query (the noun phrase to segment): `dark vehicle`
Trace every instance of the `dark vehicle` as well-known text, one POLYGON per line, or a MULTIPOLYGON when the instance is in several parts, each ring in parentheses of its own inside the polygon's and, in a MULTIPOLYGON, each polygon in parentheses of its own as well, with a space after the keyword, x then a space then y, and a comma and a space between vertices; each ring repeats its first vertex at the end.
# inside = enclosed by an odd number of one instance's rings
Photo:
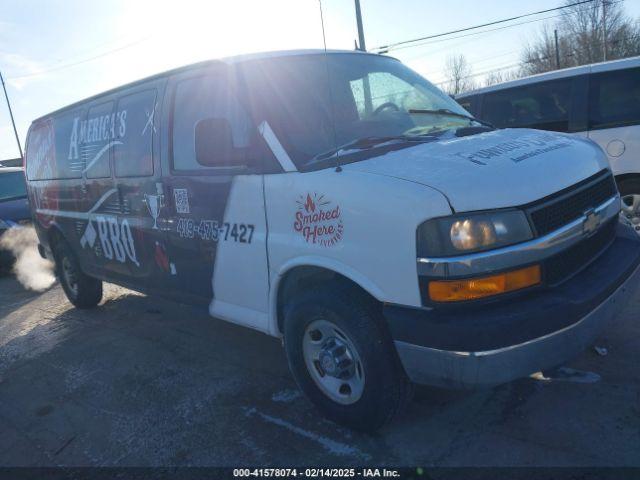
MULTIPOLYGON (((24 173, 21 168, 5 167, 0 167, 0 237, 9 229, 29 222, 31 217, 27 195, 24 173)), ((13 256, 11 252, 4 249, 0 245, 0 267, 6 267, 13 262, 13 256)))
POLYGON ((0 160, 0 167, 22 167, 23 165, 23 159, 21 158, 12 158, 14 159, 10 159, 0 160))

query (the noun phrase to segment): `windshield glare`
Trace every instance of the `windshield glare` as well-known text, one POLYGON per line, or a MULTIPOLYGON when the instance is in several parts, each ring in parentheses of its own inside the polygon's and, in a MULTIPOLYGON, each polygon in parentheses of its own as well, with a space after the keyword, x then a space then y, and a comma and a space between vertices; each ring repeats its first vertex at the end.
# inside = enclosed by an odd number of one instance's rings
POLYGON ((463 115, 470 115, 461 106, 422 77, 396 60, 389 57, 351 53, 330 53, 272 58, 247 62, 242 67, 247 96, 258 124, 267 121, 298 168, 303 168, 319 155, 362 138, 421 135, 469 125, 468 119, 442 114, 428 114, 411 111, 444 109, 463 115))

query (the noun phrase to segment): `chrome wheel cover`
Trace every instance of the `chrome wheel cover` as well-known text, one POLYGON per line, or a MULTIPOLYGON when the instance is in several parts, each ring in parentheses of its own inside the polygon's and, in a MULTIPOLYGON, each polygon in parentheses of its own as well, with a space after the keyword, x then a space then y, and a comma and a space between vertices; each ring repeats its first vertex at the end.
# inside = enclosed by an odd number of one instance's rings
POLYGON ((307 369, 311 377, 320 390, 333 401, 345 405, 353 404, 361 398, 365 384, 364 369, 359 355, 351 339, 338 327, 334 323, 320 318, 310 323, 305 330, 303 340, 303 355, 307 369))

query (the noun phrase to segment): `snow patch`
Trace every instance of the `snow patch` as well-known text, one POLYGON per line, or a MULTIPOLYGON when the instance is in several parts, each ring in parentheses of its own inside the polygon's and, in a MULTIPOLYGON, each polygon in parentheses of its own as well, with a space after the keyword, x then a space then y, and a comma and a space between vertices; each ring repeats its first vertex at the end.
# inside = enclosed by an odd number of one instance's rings
POLYGON ((301 393, 299 391, 286 389, 273 394, 271 399, 275 402, 290 403, 296 399, 301 397, 301 393))
POLYGON ((566 367, 561 367, 549 372, 538 372, 531 375, 533 379, 546 382, 557 381, 579 383, 587 383, 587 384, 599 382, 601 378, 596 372, 584 371, 566 367))
POLYGON ((334 440, 304 429, 282 419, 261 412, 255 408, 246 409, 245 416, 249 417, 256 415, 265 421, 284 428, 296 434, 308 439, 316 442, 321 445, 324 449, 333 454, 341 456, 354 456, 366 460, 371 460, 370 455, 364 453, 352 446, 334 440))

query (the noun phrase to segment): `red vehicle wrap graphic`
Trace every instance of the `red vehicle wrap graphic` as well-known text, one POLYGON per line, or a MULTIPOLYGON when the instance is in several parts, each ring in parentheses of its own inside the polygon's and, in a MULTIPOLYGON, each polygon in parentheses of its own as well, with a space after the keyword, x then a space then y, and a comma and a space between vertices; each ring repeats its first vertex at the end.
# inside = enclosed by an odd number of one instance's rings
POLYGON ((33 128, 29 136, 28 151, 28 161, 26 165, 27 179, 49 179, 43 181, 34 189, 31 200, 36 208, 35 218, 44 228, 48 228, 55 217, 50 213, 58 209, 59 187, 53 179, 56 175, 57 167, 55 145, 55 134, 52 120, 50 118, 33 128))

